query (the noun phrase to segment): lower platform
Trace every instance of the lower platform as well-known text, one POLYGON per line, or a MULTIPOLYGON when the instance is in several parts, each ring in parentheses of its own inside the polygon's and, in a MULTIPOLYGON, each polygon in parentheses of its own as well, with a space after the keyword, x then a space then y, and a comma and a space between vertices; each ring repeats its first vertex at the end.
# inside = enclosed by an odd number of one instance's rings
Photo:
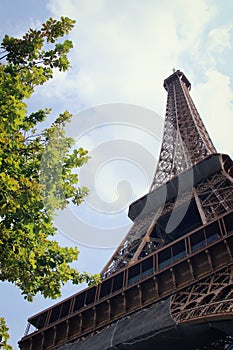
MULTIPOLYGON (((139 350, 151 349, 162 350, 172 350, 177 349, 181 350, 208 349, 215 349, 209 345, 220 341, 226 337, 233 338, 233 319, 217 321, 208 321, 203 323, 191 325, 185 324, 177 324, 170 315, 170 298, 155 304, 149 308, 140 311, 134 314, 124 318, 107 327, 99 332, 92 335, 82 340, 59 347, 59 350, 100 350, 115 349, 124 350, 128 349, 139 350)), ((218 347, 218 349, 228 349, 225 347, 218 347)))

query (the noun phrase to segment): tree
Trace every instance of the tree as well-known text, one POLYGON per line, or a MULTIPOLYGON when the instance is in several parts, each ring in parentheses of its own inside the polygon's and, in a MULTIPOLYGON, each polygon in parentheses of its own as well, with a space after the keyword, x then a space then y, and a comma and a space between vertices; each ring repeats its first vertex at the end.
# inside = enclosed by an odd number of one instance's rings
POLYGON ((8 331, 8 327, 6 325, 5 320, 4 318, 0 318, 0 349, 5 350, 11 350, 12 348, 8 343, 9 336, 8 331))
POLYGON ((21 289, 22 293, 27 300, 32 301, 36 293, 41 293, 44 297, 57 298, 61 292, 61 286, 69 280, 76 284, 84 281, 90 284, 98 282, 98 276, 79 272, 69 265, 79 257, 77 248, 60 247, 58 243, 50 237, 55 236, 56 230, 53 224, 55 210, 65 208, 71 199, 78 206, 88 192, 86 188, 77 187, 78 175, 73 173, 73 169, 86 163, 88 159, 87 151, 81 148, 71 152, 73 140, 65 136, 64 126, 70 121, 72 116, 66 111, 60 114, 50 127, 45 128, 40 131, 44 121, 48 119, 49 109, 28 113, 26 100, 30 98, 37 86, 42 85, 53 77, 54 68, 65 72, 70 66, 67 55, 72 46, 72 42, 68 40, 61 42, 60 38, 66 34, 73 28, 75 21, 62 16, 60 20, 49 19, 40 30, 30 29, 21 39, 5 36, 1 44, 0 83, 0 179, 1 183, 0 198, 0 280, 12 282, 21 289))

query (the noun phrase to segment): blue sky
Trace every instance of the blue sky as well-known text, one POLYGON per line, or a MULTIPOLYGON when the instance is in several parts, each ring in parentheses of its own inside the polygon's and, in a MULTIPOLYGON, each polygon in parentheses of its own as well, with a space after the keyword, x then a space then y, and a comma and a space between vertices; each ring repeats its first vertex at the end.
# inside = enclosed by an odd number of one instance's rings
MULTIPOLYGON (((233 2, 229 0, 167 0, 161 1, 115 0, 0 0, 1 37, 5 34, 20 36, 30 27, 38 27, 49 17, 68 16, 78 21, 70 36, 74 43, 74 48, 70 56, 72 68, 69 72, 61 74, 56 71, 54 80, 37 90, 30 104, 31 109, 49 107, 53 108, 53 116, 67 109, 79 117, 74 131, 77 143, 86 146, 93 153, 88 177, 89 185, 93 184, 92 173, 95 180, 93 195, 78 212, 73 207, 67 215, 73 215, 75 229, 82 233, 81 237, 79 269, 94 272, 99 272, 113 251, 110 244, 104 247, 98 240, 105 231, 110 229, 115 246, 131 225, 126 216, 128 202, 138 197, 147 190, 153 171, 148 175, 151 156, 159 141, 158 132, 149 133, 150 110, 160 116, 164 115, 166 99, 166 93, 163 87, 163 81, 175 68, 183 70, 192 84, 191 95, 218 151, 233 155, 232 127, 233 123, 233 68, 232 64, 233 50, 233 2), (115 103, 138 107, 146 109, 145 128, 139 112, 134 126, 127 115, 124 120, 121 116, 126 112, 136 115, 133 107, 128 110, 122 105, 117 109, 115 103), (114 115, 113 110, 119 112, 114 123, 93 123, 94 117, 99 122, 99 111, 114 115), (127 142, 129 147, 122 147, 121 152, 114 159, 114 152, 119 152, 119 146, 113 144, 120 139, 127 142), (111 154, 101 159, 101 146, 111 145, 111 154), (85 233, 93 236, 95 249, 85 242, 85 233), (134 179, 128 177, 129 168, 135 166, 134 179), (118 194, 129 193, 127 198, 119 197, 122 201, 119 208, 118 194), (130 146, 138 147, 136 159, 130 146), (100 202, 104 202, 105 207, 98 207, 100 202), (83 121, 88 122, 83 129, 83 121)), ((9 284, 2 284, 0 292, 2 301, 1 314, 6 317, 11 333, 12 344, 17 348, 15 344, 22 337, 28 317, 55 302, 37 297, 33 305, 24 301, 19 291, 9 284)), ((78 239, 64 224, 68 216, 57 222, 59 230, 58 238, 61 244, 74 245, 78 239)), ((63 298, 75 292, 78 288, 68 285, 63 288, 63 298)), ((83 178, 87 177, 84 171, 83 178)))

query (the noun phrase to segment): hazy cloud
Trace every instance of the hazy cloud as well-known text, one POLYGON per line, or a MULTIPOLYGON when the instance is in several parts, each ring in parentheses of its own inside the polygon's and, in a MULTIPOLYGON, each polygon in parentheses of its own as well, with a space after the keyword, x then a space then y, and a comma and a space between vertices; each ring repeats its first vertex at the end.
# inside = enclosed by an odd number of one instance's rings
POLYGON ((233 101, 233 92, 230 86, 230 81, 229 77, 215 70, 210 70, 206 72, 206 81, 196 85, 193 95, 197 105, 202 107, 201 114, 213 141, 218 151, 224 153, 233 154, 232 129, 233 121, 232 123, 233 113, 232 103, 233 101))
POLYGON ((77 26, 72 33, 71 37, 75 44, 75 49, 72 54, 73 70, 65 76, 51 82, 50 90, 62 99, 64 98, 64 85, 68 96, 71 90, 77 97, 76 103, 81 102, 87 105, 111 102, 123 102, 139 104, 154 109, 162 114, 164 110, 164 92, 162 88, 163 79, 172 72, 172 67, 183 68, 179 58, 188 48, 196 46, 201 32, 215 12, 215 8, 208 6, 206 1, 199 0, 194 3, 182 0, 157 2, 152 1, 142 2, 138 1, 130 2, 117 1, 119 2, 102 0, 94 3, 90 1, 69 1, 50 0, 49 7, 53 14, 57 16, 64 15, 77 19, 77 26))
POLYGON ((209 32, 208 37, 208 41, 209 51, 215 54, 218 53, 223 53, 223 51, 227 48, 231 48, 231 32, 233 28, 233 24, 230 24, 223 27, 219 27, 214 29, 209 32))

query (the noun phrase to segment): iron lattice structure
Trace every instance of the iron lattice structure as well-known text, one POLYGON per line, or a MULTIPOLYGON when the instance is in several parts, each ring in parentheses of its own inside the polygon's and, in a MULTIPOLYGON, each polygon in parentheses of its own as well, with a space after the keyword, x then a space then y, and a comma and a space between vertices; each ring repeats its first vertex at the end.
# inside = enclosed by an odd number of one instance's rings
POLYGON ((164 81, 164 86, 168 94, 165 121, 164 134, 158 163, 149 193, 130 205, 128 216, 135 222, 127 235, 103 270, 102 281, 99 285, 90 287, 39 313, 29 319, 29 326, 34 326, 36 330, 31 333, 29 327, 19 344, 21 350, 91 350, 128 349, 141 350, 153 348, 171 350, 175 348, 182 350, 233 350, 233 163, 229 156, 217 153, 190 96, 191 85, 185 75, 179 69, 164 81))
POLYGON ((191 88, 191 84, 182 72, 178 70, 172 75, 164 81, 164 87, 168 93, 165 120, 163 140, 158 163, 154 178, 151 185, 150 191, 151 191, 159 187, 174 177, 182 173, 189 168, 204 159, 211 154, 216 153, 216 150, 200 117, 198 112, 193 102, 189 92, 191 88))
MULTIPOLYGON (((150 193, 186 171, 212 154, 216 154, 216 150, 203 123, 190 95, 191 84, 186 77, 181 71, 177 70, 164 81, 164 87, 167 92, 167 101, 163 139, 159 159, 153 180, 150 189, 150 193)), ((217 179, 209 179, 204 181, 206 185, 199 185, 196 193, 190 193, 190 189, 185 193, 180 194, 178 198, 174 198, 170 201, 164 200, 163 206, 157 210, 145 215, 142 213, 136 218, 132 227, 102 272, 103 277, 113 273, 142 257, 151 253, 153 250, 166 243, 169 238, 157 224, 157 233, 155 238, 152 234, 152 229, 158 221, 159 218, 183 203, 190 200, 191 196, 195 196, 200 203, 200 200, 205 208, 204 210, 200 205, 200 209, 204 222, 208 221, 209 217, 215 217, 220 211, 212 208, 208 199, 204 193, 209 191, 209 197, 215 197, 211 199, 216 202, 216 206, 221 206, 230 207, 223 202, 227 197, 231 197, 231 193, 232 183, 229 181, 218 194, 217 183, 226 182, 225 176, 221 180, 221 174, 218 174, 217 179), (202 210, 211 212, 205 215, 202 210), (223 196, 224 200, 218 199, 223 196)), ((228 198, 231 208, 233 204, 232 198, 228 198)))

